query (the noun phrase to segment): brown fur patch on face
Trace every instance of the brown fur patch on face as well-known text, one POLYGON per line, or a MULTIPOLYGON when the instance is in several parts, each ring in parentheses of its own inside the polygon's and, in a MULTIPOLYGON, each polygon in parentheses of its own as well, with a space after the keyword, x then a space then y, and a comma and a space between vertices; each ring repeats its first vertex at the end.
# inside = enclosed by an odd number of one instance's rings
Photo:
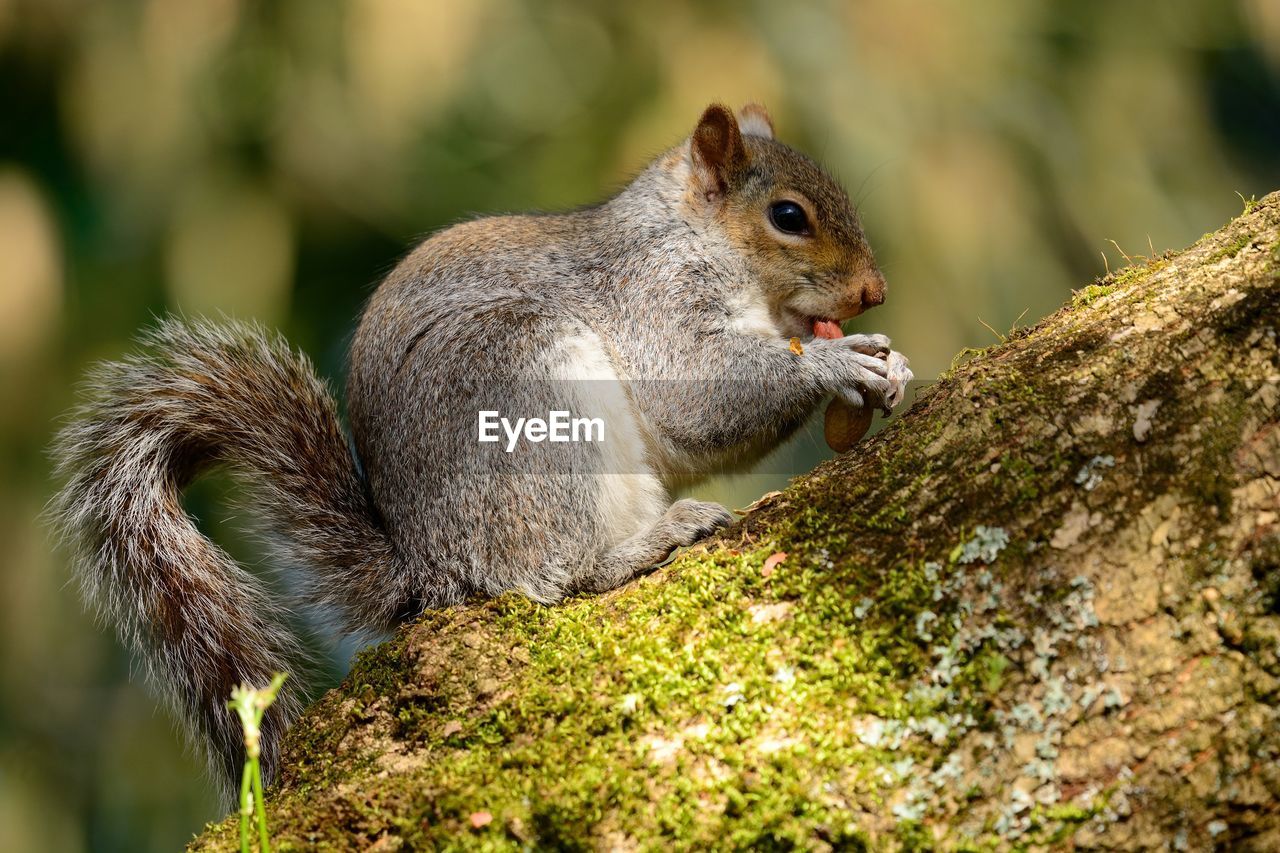
POLYGON ((720 219, 728 237, 750 258, 771 297, 780 303, 801 286, 821 291, 833 315, 848 315, 850 306, 858 302, 864 286, 879 274, 856 212, 843 188, 814 161, 782 143, 759 136, 745 136, 744 140, 749 164, 729 190, 720 219), (803 207, 810 220, 811 234, 800 237, 781 234, 769 221, 769 207, 778 201, 794 201, 803 207))

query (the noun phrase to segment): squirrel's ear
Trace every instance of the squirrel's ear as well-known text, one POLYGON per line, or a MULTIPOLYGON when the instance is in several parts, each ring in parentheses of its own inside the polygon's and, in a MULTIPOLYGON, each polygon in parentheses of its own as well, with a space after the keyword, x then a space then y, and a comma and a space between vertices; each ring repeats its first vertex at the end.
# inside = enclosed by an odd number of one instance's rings
POLYGON ((738 123, 742 134, 756 136, 771 139, 775 138, 775 129, 772 119, 767 110, 763 105, 756 103, 747 103, 738 113, 738 123))
POLYGON ((690 142, 690 150, 694 179, 708 200, 713 200, 726 192, 736 176, 747 168, 748 156, 736 118, 728 108, 719 104, 713 104, 706 109, 692 135, 690 142))

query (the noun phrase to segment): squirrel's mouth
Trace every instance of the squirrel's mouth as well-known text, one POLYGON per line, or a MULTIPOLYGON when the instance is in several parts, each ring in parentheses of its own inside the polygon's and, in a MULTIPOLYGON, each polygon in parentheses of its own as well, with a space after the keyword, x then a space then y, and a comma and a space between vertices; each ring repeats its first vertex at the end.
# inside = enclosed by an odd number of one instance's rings
POLYGON ((805 341, 817 338, 838 338, 844 335, 840 324, 863 313, 865 306, 858 304, 850 305, 845 303, 834 305, 824 300, 800 300, 798 304, 782 305, 779 330, 786 338, 797 337, 805 341))
POLYGON ((814 338, 837 339, 844 336, 844 334, 839 322, 831 318, 821 317, 812 317, 809 322, 812 335, 814 338))
POLYGON ((806 341, 816 338, 838 338, 844 335, 840 325, 842 317, 822 314, 812 314, 787 307, 783 312, 784 316, 781 331, 784 337, 796 337, 806 341))

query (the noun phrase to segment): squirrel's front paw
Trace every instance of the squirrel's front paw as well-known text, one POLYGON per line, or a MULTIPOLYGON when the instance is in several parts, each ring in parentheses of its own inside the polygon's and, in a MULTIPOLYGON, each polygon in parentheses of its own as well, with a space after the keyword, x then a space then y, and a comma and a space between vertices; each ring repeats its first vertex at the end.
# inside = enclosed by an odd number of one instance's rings
POLYGON ((893 384, 887 375, 889 368, 887 358, 883 359, 849 351, 846 356, 857 356, 845 368, 844 374, 833 390, 835 395, 855 409, 870 408, 883 408, 888 405, 887 401, 894 390, 893 384))
POLYGON ((890 351, 890 339, 882 334, 852 334, 836 339, 839 345, 870 356, 885 357, 890 351))
POLYGON ((884 403, 886 412, 898 406, 905 398, 909 382, 915 377, 909 367, 907 358, 897 351, 889 351, 885 359, 887 368, 886 377, 891 386, 889 393, 885 396, 884 403))
MULTIPOLYGON (((846 380, 835 389, 835 394, 855 409, 863 408, 882 409, 886 416, 904 400, 909 383, 914 377, 907 360, 900 352, 885 349, 876 355, 867 355, 868 349, 876 349, 876 343, 868 341, 867 348, 852 344, 847 347, 845 358, 851 362, 846 380)), ((853 337, 878 338, 883 336, 848 336, 853 337)))
POLYGON ((672 504, 665 514, 677 546, 687 546, 734 522, 735 518, 732 513, 720 504, 689 499, 681 499, 672 504))

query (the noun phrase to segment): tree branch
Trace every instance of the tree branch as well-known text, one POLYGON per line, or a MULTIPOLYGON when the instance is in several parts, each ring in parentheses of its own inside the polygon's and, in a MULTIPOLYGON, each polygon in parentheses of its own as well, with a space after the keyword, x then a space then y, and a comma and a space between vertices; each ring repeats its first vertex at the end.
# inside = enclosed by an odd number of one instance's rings
MULTIPOLYGON (((1188 250, 1126 268, 1083 290, 1058 314, 955 367, 890 428, 759 505, 742 523, 625 590, 548 609, 514 597, 430 615, 361 657, 345 682, 313 707, 291 734, 282 784, 269 803, 276 836, 302 847, 435 847, 469 843, 548 847, 1012 846, 1059 841, 1086 848, 1280 849, 1280 352, 1280 194, 1272 194, 1188 250)), ((194 849, 235 849, 234 821, 211 828, 194 849)))

